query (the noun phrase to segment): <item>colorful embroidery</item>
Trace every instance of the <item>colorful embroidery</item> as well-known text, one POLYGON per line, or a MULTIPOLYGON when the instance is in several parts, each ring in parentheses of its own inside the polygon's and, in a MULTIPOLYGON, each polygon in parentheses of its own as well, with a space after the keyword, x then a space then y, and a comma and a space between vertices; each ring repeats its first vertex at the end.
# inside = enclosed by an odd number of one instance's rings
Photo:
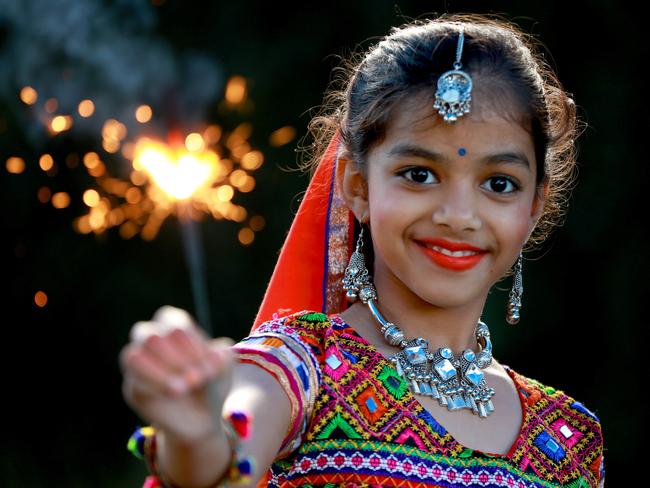
MULTIPOLYGON (((310 345, 304 342, 301 337, 285 326, 281 320, 276 319, 261 325, 253 334, 234 346, 239 362, 254 364, 266 370, 276 378, 285 391, 291 403, 291 422, 282 444, 279 455, 284 455, 292 451, 299 445, 309 419, 311 417, 316 395, 319 389, 320 373, 319 365, 310 345)), ((322 321, 321 314, 311 314, 311 318, 315 321, 322 321)))
POLYGON ((461 446, 415 398, 389 362, 337 315, 327 316, 317 312, 303 311, 274 321, 274 326, 262 325, 278 333, 283 329, 298 337, 313 356, 316 371, 305 369, 311 375, 319 374, 318 387, 308 423, 301 438, 296 439, 296 450, 272 464, 268 478, 269 486, 288 487, 382 486, 485 487, 594 487, 604 478, 601 429, 596 416, 582 405, 563 393, 507 369, 519 391, 525 410, 524 421, 520 435, 507 456, 490 455, 461 446))

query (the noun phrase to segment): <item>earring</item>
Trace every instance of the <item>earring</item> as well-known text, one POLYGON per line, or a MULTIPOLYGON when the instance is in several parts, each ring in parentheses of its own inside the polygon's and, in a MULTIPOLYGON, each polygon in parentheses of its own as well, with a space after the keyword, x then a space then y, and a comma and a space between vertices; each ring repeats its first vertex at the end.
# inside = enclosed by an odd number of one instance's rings
POLYGON ((363 243, 363 228, 362 226, 356 243, 356 247, 350 258, 349 262, 345 270, 344 276, 342 281, 344 290, 346 290, 346 298, 349 302, 354 303, 360 298, 365 304, 369 299, 377 299, 376 290, 373 284, 368 270, 365 265, 365 258, 362 251, 363 243))
POLYGON ((522 255, 520 252, 520 255, 515 266, 515 271, 513 279, 513 284, 509 296, 506 319, 509 324, 514 325, 518 323, 520 319, 520 310, 522 306, 521 298, 523 293, 522 270, 522 255))

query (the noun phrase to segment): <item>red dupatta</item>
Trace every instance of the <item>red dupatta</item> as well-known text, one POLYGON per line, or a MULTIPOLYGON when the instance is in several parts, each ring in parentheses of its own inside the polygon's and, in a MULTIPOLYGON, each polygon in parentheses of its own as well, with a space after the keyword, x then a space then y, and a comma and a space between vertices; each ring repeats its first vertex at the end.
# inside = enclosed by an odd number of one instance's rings
POLYGON ((255 330, 263 322, 271 319, 275 313, 282 315, 307 309, 329 314, 341 312, 346 308, 345 294, 341 280, 352 250, 354 223, 354 215, 344 203, 335 178, 340 146, 340 133, 338 128, 320 161, 290 228, 251 331, 255 330))

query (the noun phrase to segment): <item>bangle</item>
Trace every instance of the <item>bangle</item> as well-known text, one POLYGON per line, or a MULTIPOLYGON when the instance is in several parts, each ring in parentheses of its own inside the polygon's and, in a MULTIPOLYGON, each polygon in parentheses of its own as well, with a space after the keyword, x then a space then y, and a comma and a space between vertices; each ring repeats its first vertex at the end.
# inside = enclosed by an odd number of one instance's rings
MULTIPOLYGON (((251 419, 248 414, 238 411, 234 411, 227 416, 223 425, 225 434, 228 440, 231 450, 231 457, 229 465, 225 472, 219 480, 212 484, 209 488, 216 488, 221 486, 225 483, 237 485, 250 482, 254 468, 254 461, 252 457, 244 455, 241 448, 241 441, 249 436, 251 428, 251 419)), ((155 428, 149 426, 144 427, 138 427, 127 443, 127 449, 139 459, 144 459, 151 474, 145 480, 142 488, 181 488, 163 477, 160 472, 156 457, 157 449, 155 428)))

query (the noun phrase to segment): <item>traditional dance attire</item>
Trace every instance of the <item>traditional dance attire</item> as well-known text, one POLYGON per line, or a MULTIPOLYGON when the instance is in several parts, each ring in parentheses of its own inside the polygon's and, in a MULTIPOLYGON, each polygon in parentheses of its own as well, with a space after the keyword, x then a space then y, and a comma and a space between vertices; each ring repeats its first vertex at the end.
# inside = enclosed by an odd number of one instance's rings
POLYGON ((523 415, 520 433, 506 455, 476 451, 462 445, 423 407, 390 362, 339 316, 346 306, 342 277, 352 251, 354 216, 344 204, 335 181, 336 165, 340 142, 338 131, 330 143, 314 175, 289 232, 250 336, 234 346, 242 362, 254 362, 275 376, 291 400, 293 418, 278 457, 271 467, 264 485, 281 487, 316 486, 377 487, 381 486, 486 487, 548 487, 552 486, 595 487, 604 479, 601 426, 597 417, 583 405, 562 392, 525 377, 505 366, 519 393, 523 415))
POLYGON ((390 362, 338 315, 347 307, 342 279, 354 243, 354 217, 341 198, 335 177, 340 140, 338 131, 332 139, 314 175, 289 232, 250 335, 234 346, 239 361, 258 365, 275 377, 290 399, 292 419, 277 457, 259 486, 280 487, 378 487, 382 486, 481 487, 596 487, 604 481, 602 432, 598 418, 583 405, 562 392, 525 377, 504 365, 519 394, 523 416, 520 432, 509 451, 503 455, 477 451, 462 445, 423 407, 390 362))

